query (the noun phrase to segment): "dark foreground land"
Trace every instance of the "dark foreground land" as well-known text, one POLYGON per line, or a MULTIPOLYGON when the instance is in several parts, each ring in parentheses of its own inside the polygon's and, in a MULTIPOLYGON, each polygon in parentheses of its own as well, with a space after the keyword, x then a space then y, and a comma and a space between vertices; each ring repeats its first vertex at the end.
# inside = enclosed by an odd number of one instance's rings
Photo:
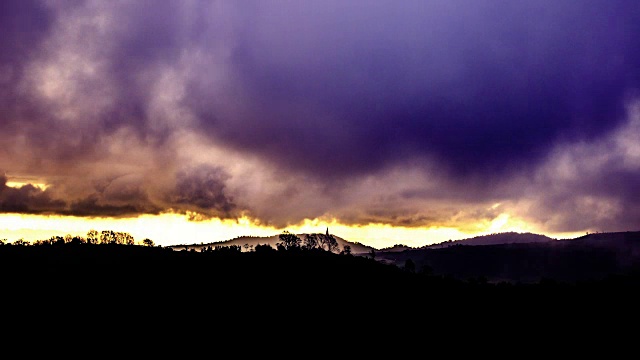
POLYGON ((505 282, 514 283, 538 283, 544 280, 552 280, 565 283, 582 283, 596 281, 608 282, 612 276, 619 275, 623 277, 640 273, 640 232, 595 233, 568 240, 555 240, 551 239, 533 242, 510 242, 512 234, 506 233, 485 237, 487 241, 498 237, 503 243, 483 245, 464 245, 465 241, 437 247, 429 247, 399 251, 379 251, 376 259, 400 265, 411 259, 417 269, 428 268, 433 274, 446 275, 460 279, 468 279, 481 278, 493 283, 505 282))
POLYGON ((599 280, 570 283, 545 280, 535 283, 491 283, 478 279, 464 279, 435 275, 384 263, 367 257, 331 253, 323 250, 265 250, 248 252, 220 249, 208 252, 176 251, 166 248, 108 244, 64 244, 44 246, 0 246, 0 270, 2 274, 2 296, 5 306, 5 318, 40 312, 65 314, 64 319, 103 316, 103 322, 114 316, 122 323, 148 323, 150 318, 163 320, 179 318, 204 325, 230 318, 243 318, 236 325, 259 319, 269 319, 268 323, 279 324, 288 321, 303 322, 305 327, 320 323, 338 326, 345 323, 385 327, 412 326, 458 326, 461 322, 472 322, 478 327, 503 321, 520 326, 606 322, 632 321, 638 314, 640 275, 633 273, 605 277, 599 280))

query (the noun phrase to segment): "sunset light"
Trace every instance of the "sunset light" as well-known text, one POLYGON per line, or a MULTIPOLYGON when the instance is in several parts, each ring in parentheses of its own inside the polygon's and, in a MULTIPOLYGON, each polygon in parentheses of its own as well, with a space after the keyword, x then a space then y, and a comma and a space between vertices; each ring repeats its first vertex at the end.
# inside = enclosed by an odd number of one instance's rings
MULTIPOLYGON (((640 0, 0 0, 0 266, 4 329, 20 335, 64 333, 70 345, 76 328, 84 335, 123 330, 149 349, 155 348, 146 335, 159 333, 166 338, 184 334, 184 328, 207 334, 215 328, 230 334, 278 334, 280 341, 293 335, 338 330, 367 339, 429 328, 457 339, 461 330, 475 336, 477 327, 503 329, 518 335, 532 329, 585 338, 570 325, 590 330, 627 329, 640 303, 640 0)), ((25 357, 33 347, 23 347, 7 357, 25 357)), ((103 347, 75 346, 91 356, 103 347)))
MULTIPOLYGON (((240 236, 255 236, 266 237, 276 235, 286 230, 295 233, 323 233, 326 228, 338 236, 379 249, 399 244, 416 247, 452 240, 457 240, 479 235, 501 232, 536 232, 536 229, 526 227, 524 223, 511 220, 507 215, 503 214, 491 222, 476 225, 473 233, 465 233, 453 228, 441 227, 402 227, 385 224, 347 225, 334 221, 306 220, 300 224, 283 228, 259 225, 247 218, 241 218, 237 220, 224 220, 216 219, 197 221, 190 221, 187 216, 177 214, 145 215, 135 218, 80 218, 69 216, 56 216, 5 214, 0 216, 0 235, 10 242, 20 239, 30 242, 47 239, 53 236, 86 236, 89 230, 110 230, 130 233, 139 244, 145 237, 153 240, 157 245, 164 246, 183 244, 195 244, 220 242, 240 236)), ((575 233, 553 234, 558 238, 567 238, 582 235, 575 233)))
POLYGON ((141 242, 145 237, 163 245, 217 242, 243 236, 272 236, 286 230, 298 233, 322 233, 326 227, 347 240, 382 248, 403 244, 413 247, 501 232, 534 233, 562 239, 592 232, 635 230, 640 222, 637 182, 640 171, 640 90, 637 5, 624 1, 559 4, 546 0, 508 4, 491 0, 467 1, 463 6, 446 0, 397 2, 382 0, 371 6, 363 2, 308 1, 292 2, 181 1, 143 2, 139 1, 2 1, 0 28, 0 179, 0 239, 32 241, 65 234, 84 235, 91 229, 128 232, 141 242))

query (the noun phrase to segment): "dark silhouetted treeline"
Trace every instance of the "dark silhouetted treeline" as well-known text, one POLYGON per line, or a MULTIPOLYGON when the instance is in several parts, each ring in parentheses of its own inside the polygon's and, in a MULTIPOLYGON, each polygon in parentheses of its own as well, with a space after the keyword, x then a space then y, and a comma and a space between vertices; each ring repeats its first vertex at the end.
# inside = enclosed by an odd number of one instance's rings
MULTIPOLYGON (((596 280, 571 283, 546 279, 533 283, 488 282, 482 275, 460 278, 435 273, 431 267, 410 259, 399 265, 379 262, 380 253, 369 256, 356 256, 343 251, 338 253, 298 240, 289 234, 283 234, 281 246, 257 245, 250 251, 242 251, 240 246, 218 246, 195 251, 112 242, 98 243, 71 241, 7 244, 0 246, 0 271, 2 275, 2 295, 21 311, 71 311, 76 316, 110 313, 127 314, 128 322, 144 313, 146 318, 183 318, 211 325, 222 318, 235 317, 269 319, 276 322, 283 318, 336 324, 348 322, 393 324, 398 321, 428 326, 429 322, 442 322, 461 317, 494 321, 499 318, 515 321, 537 321, 541 314, 548 316, 579 317, 586 311, 607 307, 613 311, 633 308, 639 299, 640 277, 635 274, 619 274, 596 280)), ((473 261, 463 253, 461 261, 473 261)))
POLYGON ((575 239, 525 243, 510 243, 491 245, 454 245, 438 248, 425 248, 400 251, 378 251, 377 259, 399 265, 411 260, 417 268, 423 268, 435 275, 450 276, 459 279, 482 279, 489 282, 530 283, 537 283, 543 280, 572 283, 594 281, 603 281, 612 276, 634 276, 640 272, 640 232, 621 232, 591 234, 575 239))

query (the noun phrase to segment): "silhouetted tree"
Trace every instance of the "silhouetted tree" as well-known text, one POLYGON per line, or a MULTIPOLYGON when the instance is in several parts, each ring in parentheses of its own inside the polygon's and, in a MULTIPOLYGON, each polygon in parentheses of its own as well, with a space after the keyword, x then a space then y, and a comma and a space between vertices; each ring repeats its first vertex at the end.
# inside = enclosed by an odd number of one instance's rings
POLYGON ((135 244, 135 240, 133 236, 126 232, 117 232, 110 230, 105 230, 101 232, 100 241, 101 244, 118 244, 131 245, 135 244))
POLYGON ((351 246, 349 245, 345 245, 344 244, 343 249, 341 252, 342 255, 351 255, 351 246))
POLYGON ((154 242, 152 242, 154 241, 148 238, 145 238, 142 242, 143 245, 148 247, 152 247, 155 246, 154 242))
POLYGON ((86 243, 86 239, 80 236, 74 236, 68 241, 65 240, 66 243, 77 245, 86 243))
POLYGON ((242 251, 242 247, 238 245, 232 245, 226 246, 218 245, 214 247, 214 252, 229 253, 241 253, 242 251))
POLYGON ((112 244, 117 242, 117 236, 115 232, 110 230, 104 230, 101 232, 100 239, 100 243, 103 244, 112 244))
POLYGON ((319 234, 309 234, 305 237, 304 241, 303 248, 307 250, 315 249, 319 246, 318 237, 319 239, 319 234))
POLYGON ((134 243, 134 238, 130 234, 122 232, 118 232, 118 236, 119 242, 120 244, 133 245, 134 243))
POLYGON ((284 231, 283 233, 279 235, 280 242, 278 244, 279 248, 281 246, 282 248, 286 250, 299 249, 301 245, 302 240, 297 236, 287 231, 284 231))
POLYGON ((334 236, 330 235, 324 235, 319 237, 319 243, 321 248, 326 250, 330 252, 337 252, 339 248, 337 241, 334 236))
POLYGON ((63 245, 65 242, 64 238, 60 236, 53 236, 49 239, 49 243, 52 245, 63 245))
POLYGON ((86 240, 88 244, 96 244, 99 242, 100 238, 99 234, 97 230, 92 229, 88 231, 86 240))
POLYGON ((116 242, 120 244, 130 245, 134 245, 135 244, 135 240, 133 236, 126 232, 117 232, 116 234, 116 238, 117 238, 116 242))
POLYGON ((255 252, 257 253, 261 253, 274 252, 275 250, 271 245, 267 244, 257 244, 255 247, 255 252))
POLYGON ((371 259, 375 259, 376 255, 376 253, 374 249, 371 249, 369 253, 369 254, 371 258, 371 259))

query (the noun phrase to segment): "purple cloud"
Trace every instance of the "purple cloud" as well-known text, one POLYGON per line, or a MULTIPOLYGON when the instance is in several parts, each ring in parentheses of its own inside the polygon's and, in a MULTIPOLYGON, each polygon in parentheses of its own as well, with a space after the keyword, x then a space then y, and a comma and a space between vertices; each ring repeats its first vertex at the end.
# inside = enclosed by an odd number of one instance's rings
POLYGON ((248 214, 263 222, 284 225, 315 217, 336 217, 349 223, 384 222, 400 225, 459 224, 493 218, 498 210, 486 208, 496 202, 515 204, 533 198, 522 189, 539 195, 539 201, 520 215, 554 229, 581 229, 588 225, 570 217, 586 194, 625 211, 605 224, 609 227, 631 227, 640 210, 626 199, 634 199, 638 168, 619 167, 613 160, 574 186, 552 175, 533 179, 552 164, 560 148, 611 141, 629 122, 627 106, 635 101, 640 83, 640 5, 635 1, 615 0, 559 1, 543 0, 532 2, 497 0, 459 1, 307 1, 189 2, 168 0, 163 2, 5 1, 0 6, 0 142, 0 167, 11 173, 34 174, 51 180, 49 211, 85 215, 95 212, 123 216, 172 210, 227 217, 248 214), (566 184, 562 191, 546 194, 542 183, 566 184), (615 174, 615 187, 602 186, 604 174, 615 174), (554 208, 563 214, 547 222, 544 214, 554 208))

